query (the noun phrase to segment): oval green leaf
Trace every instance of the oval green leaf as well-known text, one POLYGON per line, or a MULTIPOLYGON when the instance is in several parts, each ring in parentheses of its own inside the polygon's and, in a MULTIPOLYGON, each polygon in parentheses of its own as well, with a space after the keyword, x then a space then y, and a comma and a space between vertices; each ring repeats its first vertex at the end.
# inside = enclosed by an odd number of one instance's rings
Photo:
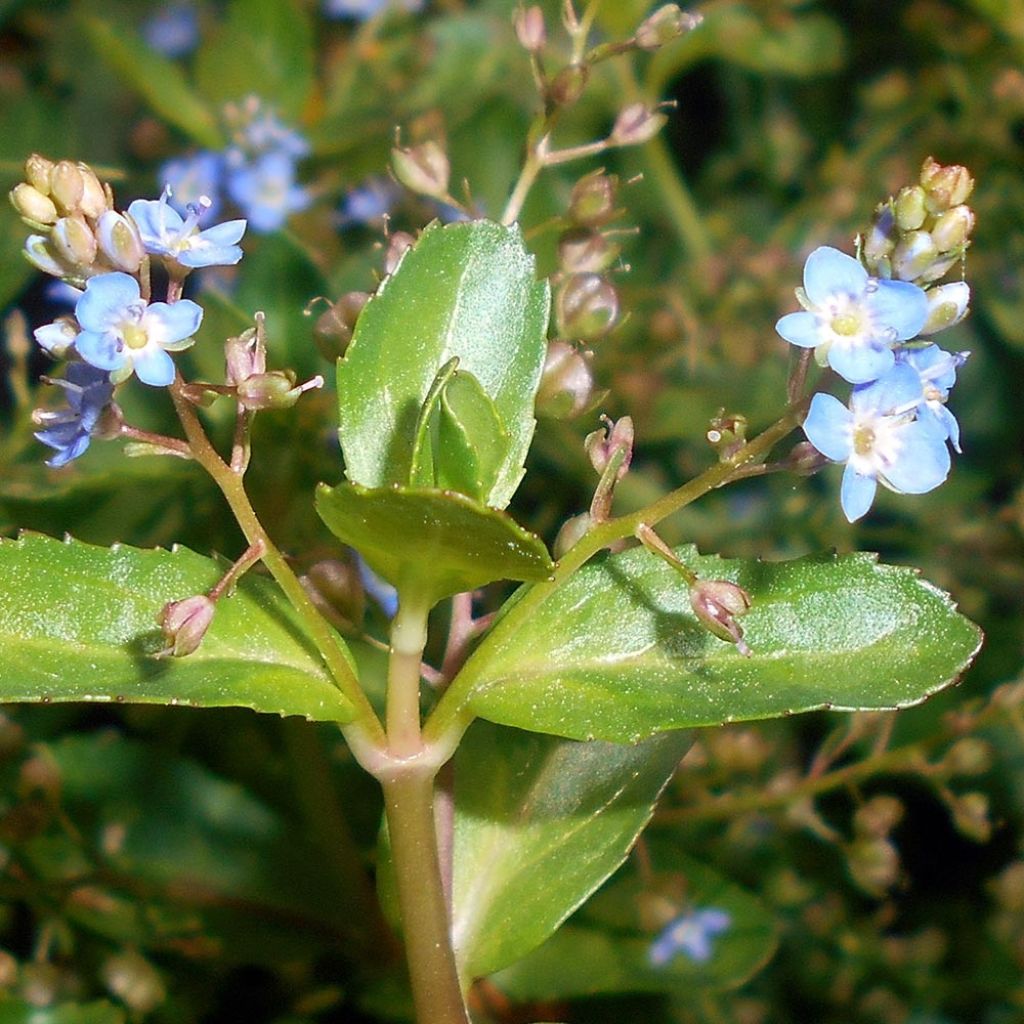
POLYGON ((508 438, 484 503, 504 509, 518 485, 534 428, 533 404, 543 362, 549 301, 548 284, 535 280, 533 259, 523 246, 518 229, 484 221, 429 227, 362 311, 349 349, 338 365, 339 433, 349 481, 372 488, 409 483, 419 414, 441 367, 457 356, 460 370, 472 374, 492 404, 508 438))
POLYGON ((741 622, 753 655, 746 657, 702 628, 690 609, 686 585, 668 565, 641 548, 585 565, 526 620, 507 630, 501 621, 465 667, 466 676, 452 685, 466 691, 471 712, 498 723, 580 739, 595 737, 624 743, 664 730, 774 717, 817 709, 856 710, 894 709, 916 704, 957 679, 980 647, 981 630, 957 612, 949 597, 907 568, 878 564, 874 555, 821 556, 774 564, 697 556, 693 547, 683 547, 677 555, 703 579, 727 579, 745 587, 753 606, 741 622))
POLYGON ((210 707, 239 706, 262 712, 340 722, 351 721, 355 710, 330 680, 317 651, 294 612, 271 582, 251 575, 243 578, 234 593, 219 602, 212 624, 198 651, 184 658, 153 658, 165 643, 155 619, 165 603, 209 590, 223 574, 223 566, 186 549, 142 550, 120 545, 109 549, 35 534, 0 542, 0 574, 5 581, 0 593, 0 702, 110 701, 210 707))
POLYGON ((359 551, 374 570, 404 593, 413 593, 431 605, 452 594, 472 590, 499 579, 540 580, 547 578, 553 567, 543 542, 535 535, 526 531, 505 513, 483 505, 459 493, 422 488, 392 487, 373 489, 345 483, 333 488, 320 484, 316 496, 316 509, 336 537, 359 551))

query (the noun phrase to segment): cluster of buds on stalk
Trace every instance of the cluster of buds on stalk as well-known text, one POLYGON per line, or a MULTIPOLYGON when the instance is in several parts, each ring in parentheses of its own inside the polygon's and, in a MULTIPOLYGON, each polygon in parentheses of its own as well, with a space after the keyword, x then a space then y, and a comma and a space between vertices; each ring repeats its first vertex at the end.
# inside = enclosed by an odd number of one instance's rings
POLYGON ((925 290, 929 301, 929 315, 921 335, 931 335, 957 323, 967 314, 970 295, 969 287, 964 281, 936 284, 951 270, 963 261, 975 223, 975 213, 967 203, 974 186, 974 180, 966 168, 958 165, 943 166, 930 157, 925 160, 916 184, 905 187, 877 208, 871 229, 861 241, 861 257, 868 271, 879 278, 912 282, 925 290))
POLYGON ((25 179, 9 192, 11 203, 24 222, 35 232, 26 241, 24 253, 31 264, 41 271, 81 288, 91 276, 116 271, 136 274, 144 258, 145 251, 137 228, 132 220, 114 209, 113 195, 109 184, 100 181, 94 170, 84 163, 65 160, 54 162, 34 153, 26 162, 25 179))

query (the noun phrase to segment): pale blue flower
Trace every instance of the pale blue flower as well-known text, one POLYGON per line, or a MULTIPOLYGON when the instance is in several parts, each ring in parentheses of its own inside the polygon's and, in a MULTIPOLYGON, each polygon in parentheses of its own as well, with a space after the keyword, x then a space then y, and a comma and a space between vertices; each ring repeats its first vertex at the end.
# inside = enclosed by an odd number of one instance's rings
POLYGON ((136 200, 129 205, 128 213, 138 227, 146 252, 167 258, 189 269, 237 264, 242 257, 242 250, 237 244, 246 230, 246 220, 234 220, 200 230, 199 221, 205 197, 189 209, 188 215, 185 219, 168 203, 169 193, 166 189, 160 200, 136 200))
POLYGON ((209 200, 209 206, 199 212, 200 222, 215 218, 221 206, 221 195, 224 173, 224 159, 222 154, 205 150, 169 161, 159 169, 158 178, 163 188, 171 190, 167 201, 181 216, 187 216, 190 206, 198 204, 203 197, 209 200))
POLYGON ((846 463, 841 490, 841 506, 850 523, 859 519, 871 508, 878 482, 898 493, 920 494, 932 490, 945 480, 951 467, 945 436, 932 417, 917 418, 921 399, 921 384, 917 372, 905 363, 899 363, 879 381, 854 387, 849 409, 829 394, 814 394, 803 429, 811 444, 830 460, 846 463))
POLYGON ((424 0, 324 0, 323 9, 325 16, 339 19, 366 20, 377 15, 389 7, 411 13, 420 12, 424 6, 424 0))
POLYGON ((99 369, 109 371, 112 380, 117 384, 135 372, 142 381, 153 386, 167 386, 174 380, 175 368, 168 352, 184 350, 193 344, 193 335, 201 323, 203 311, 195 302, 185 299, 170 304, 162 302, 148 303, 141 298, 138 281, 127 273, 115 272, 90 278, 76 306, 76 317, 82 328, 75 341, 75 348, 84 360, 99 369))
POLYGON ((49 379, 49 383, 64 389, 67 406, 57 411, 36 410, 33 418, 43 429, 35 433, 35 438, 57 452, 45 463, 52 467, 62 466, 83 454, 90 444, 104 411, 111 402, 114 388, 108 373, 89 364, 75 361, 68 365, 65 379, 49 379))
POLYGON ((309 193, 295 183, 295 162, 286 152, 276 151, 268 153, 251 163, 245 163, 230 170, 228 177, 228 190, 231 197, 246 215, 251 229, 263 233, 274 231, 282 227, 290 214, 307 208, 311 201, 309 193))
POLYGON ((187 4, 175 3, 169 5, 147 20, 143 27, 143 37, 149 47, 159 53, 172 58, 184 57, 193 51, 199 42, 199 26, 197 14, 194 8, 187 4))
POLYGON ((390 212, 400 195, 400 190, 396 183, 390 179, 378 176, 370 178, 347 193, 341 204, 339 223, 343 227, 353 224, 369 224, 381 220, 390 212))
POLYGON ((872 279, 858 260, 831 247, 819 247, 810 254, 805 265, 803 289, 798 289, 797 296, 804 310, 782 316, 775 328, 786 341, 803 348, 813 348, 820 364, 828 363, 843 379, 855 384, 877 380, 895 365, 894 345, 916 337, 924 326, 928 313, 928 300, 923 290, 910 282, 872 279))
POLYGON ((387 618, 392 619, 396 615, 398 608, 398 593, 396 588, 384 580, 370 568, 361 555, 355 553, 357 569, 365 592, 375 600, 387 618))
POLYGON ((690 910, 667 925, 651 944, 648 950, 649 962, 656 967, 663 966, 678 955, 682 954, 697 963, 706 963, 712 956, 712 939, 731 927, 732 917, 727 911, 715 908, 698 910, 690 910))
POLYGON ((943 434, 951 443, 957 452, 961 452, 959 424, 946 405, 949 391, 956 382, 956 369, 964 363, 970 354, 969 352, 950 353, 940 349, 937 345, 931 344, 921 348, 900 350, 896 355, 897 362, 909 365, 917 372, 921 385, 921 409, 924 414, 932 416, 943 434))
POLYGON ((302 158, 310 153, 310 144, 303 135, 280 120, 274 112, 262 105, 258 99, 250 98, 245 113, 247 117, 236 135, 238 145, 248 156, 260 156, 273 152, 283 153, 294 159, 302 158))

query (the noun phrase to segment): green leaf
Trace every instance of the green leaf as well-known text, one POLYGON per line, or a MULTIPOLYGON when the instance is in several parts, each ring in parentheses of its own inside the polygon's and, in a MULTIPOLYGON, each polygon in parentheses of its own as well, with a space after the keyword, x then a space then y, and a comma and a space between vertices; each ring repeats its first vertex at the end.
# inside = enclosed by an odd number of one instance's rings
POLYGON ((767 718, 816 709, 892 709, 915 704, 957 679, 980 647, 980 629, 956 611, 951 599, 908 568, 880 565, 870 553, 813 557, 776 564, 698 556, 691 546, 678 550, 678 556, 703 579, 728 579, 746 588, 753 604, 742 623, 753 656, 747 657, 703 628, 690 610, 686 586, 669 566, 640 547, 584 566, 513 631, 498 625, 465 668, 470 711, 501 724, 572 737, 630 741, 664 730, 767 718))
POLYGON ((547 283, 535 281, 533 259, 524 248, 518 229, 482 221, 429 227, 361 313, 351 345, 338 366, 339 432, 349 480, 368 488, 408 483, 419 415, 440 368, 457 356, 460 370, 472 374, 492 404, 509 437, 485 503, 498 509, 507 505, 518 484, 534 429, 533 402, 543 363, 549 296, 547 283))
POLYGON ((476 723, 459 746, 455 764, 455 825, 453 891, 453 937, 462 975, 467 979, 488 974, 515 962, 546 939, 622 862, 651 815, 657 797, 690 744, 689 734, 669 733, 634 746, 573 742, 476 723))
POLYGON ((155 620, 165 603, 207 591, 224 574, 222 565, 184 549, 147 551, 119 545, 109 549, 37 535, 24 535, 16 541, 0 541, 0 574, 5 581, 0 596, 0 702, 110 701, 215 707, 240 706, 263 712, 342 722, 352 719, 353 708, 331 681, 301 622, 273 584, 256 576, 243 577, 234 594, 220 600, 212 624, 198 651, 184 658, 154 659, 165 643, 155 620))
POLYGON ((200 145, 214 149, 223 148, 224 140, 213 112, 189 86, 182 70, 176 63, 152 50, 138 37, 125 30, 90 15, 83 20, 86 33, 95 49, 118 75, 145 100, 154 111, 187 134, 200 145))
POLYGON ((306 5, 292 0, 277 0, 271 4, 264 0, 232 0, 225 24, 210 42, 201 47, 196 58, 196 79, 201 92, 217 104, 243 100, 250 94, 265 99, 279 115, 294 121, 300 118, 313 87, 315 62, 312 23, 306 5))
POLYGON ((472 374, 458 371, 442 393, 438 431, 437 484, 441 489, 452 489, 484 502, 495 486, 508 445, 508 435, 493 402, 472 374))
POLYGON ((744 983, 770 960, 778 943, 778 929, 770 911, 754 895, 726 880, 711 868, 679 853, 677 844, 650 843, 648 853, 655 872, 645 885, 629 865, 585 906, 577 916, 536 951, 491 980, 516 1001, 569 999, 602 994, 645 992, 678 995, 692 1001, 703 992, 732 989, 744 983), (648 957, 652 941, 668 923, 689 911, 697 912, 712 908, 729 914, 728 928, 710 938, 711 957, 701 963, 680 952, 662 965, 653 965, 648 957))
POLYGON ((86 1004, 68 1003, 53 1006, 41 1007, 18 1000, 0 1002, 0 1024, 124 1024, 125 1018, 123 1010, 106 1001, 99 1001, 86 1004))
POLYGON ((321 484, 316 493, 316 509, 336 537, 358 550, 375 571, 404 592, 414 592, 431 605, 451 594, 472 590, 498 579, 541 580, 549 576, 553 566, 541 539, 523 529, 508 514, 485 506, 461 494, 425 488, 396 487, 373 489, 345 483, 332 488, 321 484))

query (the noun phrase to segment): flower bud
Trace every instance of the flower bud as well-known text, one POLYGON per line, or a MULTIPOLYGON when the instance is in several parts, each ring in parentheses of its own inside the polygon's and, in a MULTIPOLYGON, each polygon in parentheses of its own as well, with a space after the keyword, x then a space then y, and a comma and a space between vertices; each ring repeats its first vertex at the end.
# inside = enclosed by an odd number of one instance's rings
POLYGON ((520 45, 527 51, 531 53, 538 53, 543 50, 547 42, 546 28, 542 9, 538 5, 533 5, 528 8, 520 8, 516 13, 514 21, 515 31, 520 45))
POLYGON ((890 204, 883 204, 877 211, 870 230, 862 243, 862 255, 866 266, 870 273, 880 277, 887 278, 891 276, 891 258, 895 247, 897 234, 894 213, 890 204))
POLYGON ((856 840, 847 850, 847 865, 853 880, 862 890, 873 896, 880 897, 898 881, 900 866, 899 853, 894 844, 886 838, 856 840))
POLYGON ((989 887, 998 903, 1002 908, 1019 914, 1024 912, 1024 861, 1017 860, 1012 862, 998 875, 989 883, 989 887))
POLYGON ((553 106, 562 107, 569 107, 575 104, 583 93, 589 78, 589 67, 584 64, 571 64, 562 68, 554 77, 548 86, 548 100, 553 106))
POLYGON ((612 144, 622 146, 643 144, 653 138, 667 122, 667 116, 660 112, 652 110, 644 103, 638 102, 629 105, 622 110, 616 119, 609 140, 612 144))
POLYGON ((429 140, 416 146, 408 148, 396 147, 392 151, 392 168, 397 180, 415 193, 443 200, 447 197, 450 177, 450 164, 446 153, 436 141, 429 140))
POLYGON ((594 381, 587 358, 568 343, 563 341, 554 341, 549 344, 535 403, 537 415, 553 419, 570 419, 579 415, 592 405, 594 400, 594 381))
POLYGON ((584 441, 584 448, 594 468, 599 475, 603 475, 613 456, 619 451, 623 451, 623 457, 616 474, 616 480, 620 480, 626 475, 633 455, 634 429, 631 417, 625 416, 614 422, 603 416, 606 425, 587 435, 584 441))
POLYGON ((572 274, 561 285, 556 295, 555 311, 559 334, 571 338, 592 340, 604 337, 612 330, 619 318, 619 302, 617 290, 604 276, 592 273, 572 274))
POLYGON ((963 320, 969 310, 970 288, 966 282, 960 281, 941 285, 931 289, 926 293, 928 301, 928 317, 919 334, 926 336, 931 335, 956 324, 963 320))
POLYGON ((264 373, 257 373, 238 383, 236 393, 239 404, 251 411, 270 409, 284 409, 292 407, 305 391, 322 387, 324 382, 323 377, 318 375, 302 385, 296 386, 294 373, 287 371, 272 371, 264 373))
POLYGON ((558 260, 560 268, 568 274, 584 273, 599 273, 609 269, 618 258, 621 252, 621 247, 611 242, 599 232, 580 228, 567 231, 562 234, 558 243, 558 260))
POLYGON ((938 255, 938 251, 929 232, 924 231, 915 231, 905 234, 897 243, 892 256, 892 269, 895 277, 904 281, 916 281, 933 265, 938 255))
POLYGON ((82 176, 83 190, 78 209, 86 216, 95 219, 99 218, 108 208, 108 198, 103 186, 93 170, 87 164, 79 162, 77 166, 82 176))
POLYGON ((991 837, 993 827, 989 815, 989 796, 982 792, 969 792, 955 799, 951 805, 954 827, 963 835, 979 843, 987 843, 991 837))
POLYGON ((215 608, 214 602, 207 595, 195 595, 180 601, 166 603, 157 620, 169 645, 154 656, 158 657, 183 657, 193 653, 200 645, 212 621, 215 608))
POLYGON ((942 768, 952 776, 974 776, 986 773, 992 767, 992 749, 989 743, 977 737, 964 737, 956 742, 947 752, 942 761, 942 768))
POLYGON ((65 160, 57 163, 51 173, 50 195, 63 213, 70 214, 78 211, 84 192, 84 180, 80 170, 75 164, 65 160))
POLYGON ((101 974, 104 982, 110 992, 125 1004, 134 1016, 141 1017, 150 1013, 166 1000, 166 989, 158 973, 151 963, 136 951, 126 951, 110 957, 103 964, 101 974))
POLYGON ((44 195, 50 195, 51 177, 54 166, 53 162, 37 154, 31 154, 26 161, 25 173, 26 181, 44 195))
POLYGON ((809 477, 819 472, 829 464, 830 460, 820 452, 809 442, 804 441, 794 445, 785 459, 781 461, 780 467, 797 475, 809 477))
POLYGON ((750 596, 742 587, 724 580, 698 580, 690 586, 689 596, 691 607, 700 622, 712 633, 721 639, 735 644, 742 655, 748 656, 752 653, 743 639, 743 631, 735 619, 746 613, 751 606, 750 596))
POLYGON ((390 275, 397 267, 403 255, 415 242, 414 236, 405 231, 396 231, 389 235, 384 257, 384 275, 390 275))
POLYGON ((746 434, 748 422, 745 416, 737 413, 727 414, 723 408, 712 419, 706 434, 707 441, 716 449, 721 461, 729 461, 746 443, 746 434))
POLYGON ((65 358, 75 342, 78 332, 77 326, 70 317, 62 317, 51 323, 42 326, 34 330, 33 334, 40 347, 56 360, 65 358))
POLYGON ((677 4, 667 4, 650 15, 639 27, 634 35, 633 40, 638 47, 645 50, 655 50, 699 24, 701 19, 684 13, 677 4))
POLYGON ((593 521, 589 512, 584 512, 567 520, 558 531, 553 546, 553 553, 556 560, 561 558, 583 538, 593 525, 593 521))
POLYGON ((618 214, 617 203, 619 183, 618 177, 598 171, 588 174, 575 183, 571 192, 568 211, 569 220, 582 227, 596 228, 608 222, 618 214))
POLYGON ((885 838, 901 820, 904 812, 903 803, 898 799, 888 795, 879 795, 868 800, 856 811, 853 822, 854 828, 858 835, 867 838, 885 838))
POLYGON ((355 291, 346 293, 335 303, 330 304, 328 309, 319 316, 313 328, 313 337, 319 351, 327 359, 332 361, 344 355, 353 334, 357 319, 366 303, 371 297, 369 293, 355 291))
POLYGON ((933 241, 940 252, 948 252, 960 249, 968 240, 975 224, 975 215, 972 209, 965 205, 959 205, 947 211, 940 216, 931 231, 933 241))
POLYGON ((928 213, 926 205, 926 192, 920 185, 916 186, 907 186, 901 189, 895 200, 895 220, 900 231, 913 231, 921 228, 928 213))
POLYGON ((351 562, 332 559, 315 563, 300 580, 315 605, 336 628, 349 630, 362 624, 365 612, 365 592, 358 567, 351 562))
POLYGON ((23 253, 28 262, 41 271, 56 277, 63 277, 70 272, 68 267, 58 261, 49 244, 49 239, 41 235, 30 235, 26 240, 23 253))
POLYGON ((72 215, 58 220, 51 231, 51 241, 58 254, 74 266, 85 268, 90 267, 95 260, 97 252, 97 238, 81 215, 72 215))
POLYGON ((919 180, 928 195, 928 205, 931 212, 939 213, 964 203, 973 190, 974 181, 965 167, 958 165, 942 166, 929 156, 923 164, 919 180))
POLYGON ((117 269, 133 274, 139 269, 145 252, 139 231, 134 222, 123 214, 111 210, 107 210, 100 215, 97 225, 96 236, 99 250, 110 264, 117 269))
POLYGON ((57 210, 55 205, 49 197, 31 185, 23 182, 17 185, 8 193, 12 205, 19 215, 24 220, 31 226, 41 230, 54 223, 57 219, 57 210))

